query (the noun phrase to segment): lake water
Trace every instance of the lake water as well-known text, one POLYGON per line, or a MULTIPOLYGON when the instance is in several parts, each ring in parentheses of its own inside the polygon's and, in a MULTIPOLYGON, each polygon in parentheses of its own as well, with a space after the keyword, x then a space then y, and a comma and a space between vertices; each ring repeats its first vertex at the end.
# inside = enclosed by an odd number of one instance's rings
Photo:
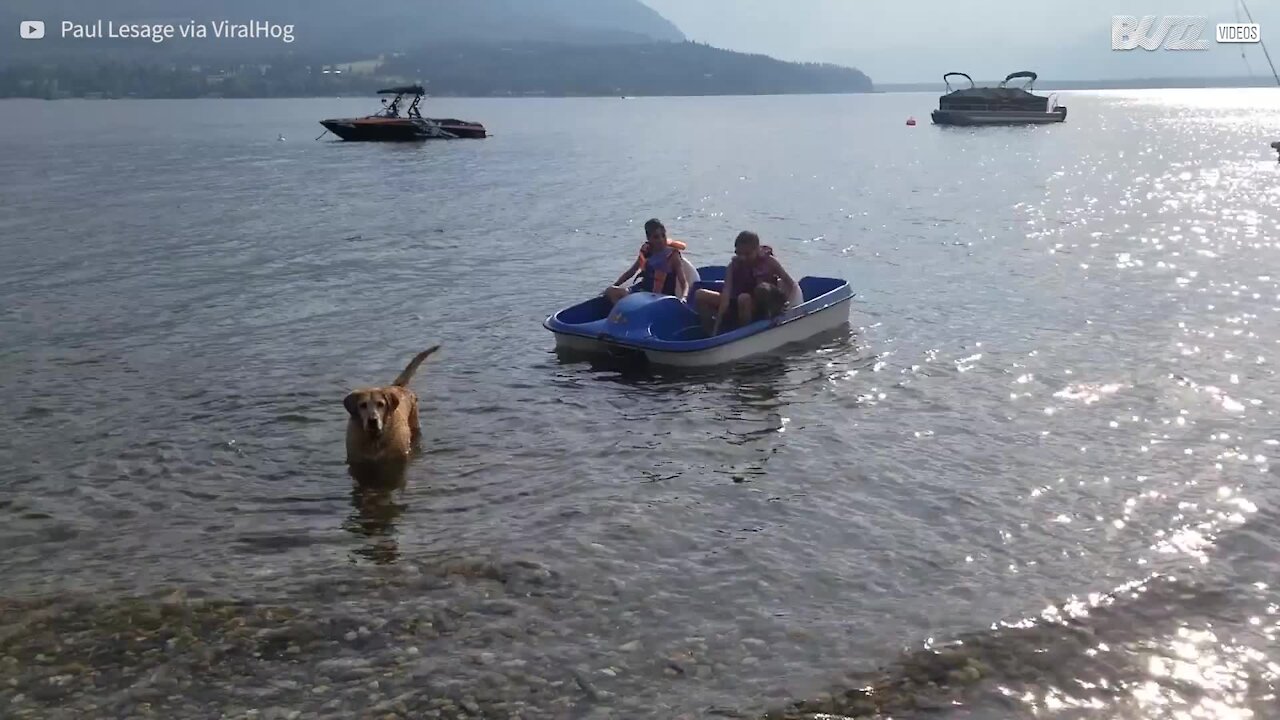
POLYGON ((673 99, 431 100, 432 114, 484 121, 492 139, 400 146, 317 141, 319 119, 369 111, 368 100, 0 102, 0 403, 0 714, 17 718, 670 718, 796 716, 815 710, 940 718, 1262 718, 1279 716, 1280 378, 1280 167, 1267 144, 1280 138, 1280 90, 1181 90, 1062 94, 1070 119, 1055 127, 967 130, 929 126, 933 95, 673 99), (631 263, 648 217, 661 217, 699 265, 725 262, 738 230, 758 230, 793 274, 848 277, 857 293, 848 330, 724 372, 680 376, 560 360, 542 319, 599 291, 631 263), (425 446, 399 489, 355 486, 344 467, 342 396, 354 386, 389 382, 420 348, 444 344, 414 381, 424 403, 425 446))

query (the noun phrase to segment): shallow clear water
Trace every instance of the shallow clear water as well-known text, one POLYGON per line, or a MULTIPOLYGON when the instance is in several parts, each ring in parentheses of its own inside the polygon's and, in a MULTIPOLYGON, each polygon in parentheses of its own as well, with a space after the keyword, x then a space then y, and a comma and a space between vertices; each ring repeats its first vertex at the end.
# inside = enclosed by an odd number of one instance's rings
POLYGON ((364 111, 367 101, 4 102, 0 155, 0 402, 0 577, 0 707, 14 716, 317 717, 753 717, 806 700, 851 714, 869 705, 844 691, 876 685, 874 705, 897 717, 1229 718, 1276 715, 1280 491, 1274 461, 1280 442, 1280 169, 1267 145, 1280 137, 1277 90, 1063 93, 1071 117, 1061 127, 961 130, 928 126, 931 95, 708 99, 436 100, 437 114, 484 121, 496 136, 484 141, 389 147, 316 141, 318 119, 364 111), (757 229, 793 273, 848 277, 858 293, 849 330, 724 373, 640 374, 557 359, 542 318, 601 289, 631 262, 648 216, 662 217, 700 265, 725 261, 737 230, 757 229), (400 489, 355 488, 344 467, 342 397, 350 387, 390 381, 416 351, 440 341, 445 347, 417 377, 427 442, 400 489), (941 669, 931 650, 958 640, 964 661, 941 669))

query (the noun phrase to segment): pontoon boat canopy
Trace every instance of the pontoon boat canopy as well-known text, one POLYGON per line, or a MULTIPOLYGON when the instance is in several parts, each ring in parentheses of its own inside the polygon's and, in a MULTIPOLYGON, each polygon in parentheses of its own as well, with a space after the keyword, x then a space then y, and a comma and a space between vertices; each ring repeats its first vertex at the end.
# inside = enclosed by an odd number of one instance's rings
POLYGON ((1032 84, 1039 77, 1035 72, 1029 71, 1019 71, 1010 74, 1006 77, 1001 86, 1016 78, 1029 78, 1032 84))
MULTIPOLYGON (((1010 74, 998 87, 975 87, 954 89, 940 98, 940 110, 968 110, 981 108, 986 109, 992 108, 1030 110, 1047 110, 1049 98, 1036 95, 1021 87, 1006 87, 1005 83, 1012 79, 1024 77, 1029 78, 1034 82, 1036 74, 1030 71, 1021 71, 1010 74)), ((965 73, 948 73, 943 80, 953 76, 958 76, 970 79, 965 73)))
POLYGON ((407 86, 401 86, 378 90, 376 94, 406 94, 425 95, 425 89, 420 85, 411 85, 407 86))

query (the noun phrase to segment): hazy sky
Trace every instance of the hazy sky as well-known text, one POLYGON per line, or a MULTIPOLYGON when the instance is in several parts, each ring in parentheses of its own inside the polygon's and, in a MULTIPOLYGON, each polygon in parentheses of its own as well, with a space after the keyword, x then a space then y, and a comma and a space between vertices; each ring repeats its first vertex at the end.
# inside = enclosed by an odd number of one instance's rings
MULTIPOLYGON (((966 71, 978 79, 1000 78, 1013 70, 1034 69, 1045 79, 1073 80, 1206 75, 1271 75, 1259 45, 1217 45, 1213 24, 1236 21, 1237 0, 913 0, 643 0, 677 24, 692 39, 738 50, 761 52, 787 59, 837 62, 858 67, 879 83, 932 81, 951 70, 966 71), (1206 15, 1210 51, 1112 51, 1110 45, 1112 15, 1206 15)), ((1276 0, 1246 0, 1276 62, 1280 64, 1280 3, 1276 0)))

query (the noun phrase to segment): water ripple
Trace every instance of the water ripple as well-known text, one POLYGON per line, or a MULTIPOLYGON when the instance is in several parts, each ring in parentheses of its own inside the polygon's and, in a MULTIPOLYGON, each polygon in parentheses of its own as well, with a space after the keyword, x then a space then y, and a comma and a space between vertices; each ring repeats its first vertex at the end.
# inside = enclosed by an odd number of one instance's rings
POLYGON ((150 103, 98 103, 90 114, 49 103, 9 103, 12 129, 0 141, 0 192, 19 201, 0 210, 0 337, 0 436, 0 533, 7 590, 0 624, 1 704, 33 716, 161 714, 194 718, 294 708, 312 716, 685 717, 813 713, 1082 718, 1270 717, 1276 694, 1276 434, 1280 194, 1263 139, 1280 134, 1274 98, 1253 92, 1071 93, 1072 120, 1060 127, 957 132, 883 124, 936 100, 925 96, 682 99, 586 100, 438 100, 451 112, 503 129, 487 142, 389 148, 273 141, 305 135, 336 101, 168 103, 162 132, 150 103), (554 309, 601 290, 633 257, 644 219, 660 215, 698 263, 723 262, 739 229, 759 230, 793 273, 848 276, 858 291, 850 329, 722 373, 637 372, 556 357, 540 321, 554 309), (351 386, 390 381, 414 352, 441 341, 445 349, 418 374, 426 447, 403 473, 355 483, 343 463, 343 395, 351 386), (805 116, 806 133, 776 133, 805 116))

